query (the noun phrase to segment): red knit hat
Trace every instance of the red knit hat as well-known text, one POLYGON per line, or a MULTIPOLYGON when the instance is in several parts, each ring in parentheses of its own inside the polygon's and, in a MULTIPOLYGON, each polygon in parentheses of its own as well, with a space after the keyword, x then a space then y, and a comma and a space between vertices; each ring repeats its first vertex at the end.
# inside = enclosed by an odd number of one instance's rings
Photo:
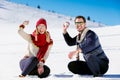
POLYGON ((44 24, 47 30, 47 26, 46 21, 44 18, 42 18, 38 20, 36 24, 36 28, 39 24, 44 24))

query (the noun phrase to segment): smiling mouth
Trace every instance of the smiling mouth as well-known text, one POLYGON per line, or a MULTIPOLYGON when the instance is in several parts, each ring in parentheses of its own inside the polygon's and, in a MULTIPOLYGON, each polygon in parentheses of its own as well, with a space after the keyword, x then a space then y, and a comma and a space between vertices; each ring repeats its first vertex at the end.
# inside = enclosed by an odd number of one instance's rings
POLYGON ((45 33, 43 32, 45 31, 40 31, 41 34, 45 33))

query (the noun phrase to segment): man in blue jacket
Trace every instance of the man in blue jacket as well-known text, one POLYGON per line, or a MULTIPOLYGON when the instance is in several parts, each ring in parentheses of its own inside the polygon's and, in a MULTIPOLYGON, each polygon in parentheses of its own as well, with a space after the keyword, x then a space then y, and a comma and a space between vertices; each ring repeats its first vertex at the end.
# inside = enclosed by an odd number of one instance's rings
POLYGON ((68 64, 68 68, 71 72, 75 74, 86 75, 93 75, 94 77, 101 76, 106 73, 109 67, 109 60, 105 54, 99 41, 99 39, 95 32, 91 30, 86 27, 86 19, 82 16, 77 16, 75 19, 75 24, 76 28, 79 33, 79 34, 72 38, 67 31, 67 30, 69 26, 69 22, 66 22, 63 26, 63 35, 66 42, 69 46, 71 46, 76 45, 77 47, 75 51, 70 52, 68 56, 70 59, 75 55, 77 55, 77 60, 75 61, 73 61, 68 64), (85 61, 79 60, 79 53, 83 53, 83 58, 84 56, 85 61))

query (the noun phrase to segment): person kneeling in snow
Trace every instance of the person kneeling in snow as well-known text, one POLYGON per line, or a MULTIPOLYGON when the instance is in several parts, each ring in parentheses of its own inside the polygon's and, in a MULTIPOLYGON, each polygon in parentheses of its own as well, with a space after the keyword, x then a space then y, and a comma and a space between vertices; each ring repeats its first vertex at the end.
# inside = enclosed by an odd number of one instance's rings
POLYGON ((75 61, 73 61, 68 64, 68 68, 71 72, 75 74, 86 75, 93 75, 95 77, 100 76, 107 72, 109 66, 108 63, 109 65, 109 60, 105 54, 103 50, 99 41, 99 39, 95 32, 94 32, 86 27, 86 21, 84 17, 82 16, 77 16, 75 19, 75 23, 77 31, 78 31, 78 35, 77 35, 73 38, 68 34, 67 29, 68 28, 70 23, 68 22, 66 22, 63 26, 63 35, 66 42, 69 46, 77 45, 77 49, 74 51, 70 52, 68 56, 70 59, 75 55, 77 55, 77 60, 75 61), (83 58, 84 56, 85 61, 79 60, 79 53, 83 53, 83 58))
POLYGON ((25 32, 24 32, 23 28, 24 30, 25 26, 29 24, 29 21, 24 21, 23 24, 20 25, 19 28, 18 32, 22 38, 26 40, 28 43, 28 47, 27 51, 28 51, 26 55, 25 55, 23 59, 21 59, 20 63, 20 67, 22 71, 21 75, 18 76, 21 77, 25 77, 27 75, 36 75, 41 78, 45 78, 46 77, 50 74, 50 70, 48 66, 43 64, 45 63, 45 62, 49 54, 49 52, 53 44, 53 42, 48 31, 47 32, 47 27, 46 20, 43 18, 42 18, 38 20, 36 24, 36 28, 32 34, 29 34, 25 32))

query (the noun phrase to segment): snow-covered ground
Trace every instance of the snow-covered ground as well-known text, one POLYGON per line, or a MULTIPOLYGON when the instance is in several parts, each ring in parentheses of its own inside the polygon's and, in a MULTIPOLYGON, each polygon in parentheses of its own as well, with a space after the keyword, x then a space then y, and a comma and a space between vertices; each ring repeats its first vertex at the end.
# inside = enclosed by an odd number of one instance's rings
MULTIPOLYGON (((35 28, 35 24, 38 19, 42 17, 43 17, 47 20, 48 24, 48 30, 51 34, 51 36, 54 42, 54 44, 51 51, 46 63, 50 68, 51 69, 51 73, 49 77, 48 78, 44 78, 44 80, 81 80, 79 79, 86 80, 109 80, 120 79, 120 62, 119 64, 120 58, 120 25, 112 26, 108 26, 96 28, 89 28, 95 31, 98 35, 103 48, 106 54, 110 60, 109 69, 107 73, 106 73, 104 77, 98 77, 94 78, 89 76, 81 76, 75 75, 70 72, 69 71, 67 68, 67 64, 71 61, 76 59, 74 58, 71 60, 67 59, 69 58, 67 57, 69 52, 75 49, 75 46, 71 47, 67 46, 67 45, 64 40, 62 34, 62 28, 63 22, 68 21, 71 23, 69 30, 68 30, 71 35, 74 36, 78 33, 77 32, 75 29, 73 22, 74 21, 69 19, 71 18, 63 15, 52 13, 42 10, 40 10, 23 5, 17 5, 13 3, 8 2, 4 0, 0 0, 0 46, 0 64, 1 62, 0 69, 1 73, 0 74, 0 80, 39 80, 39 78, 35 76, 28 76, 24 78, 19 78, 18 76, 21 72, 20 68, 19 67, 19 63, 20 59, 24 56, 27 46, 27 42, 20 37, 17 32, 19 24, 21 24, 24 20, 28 20, 31 22, 30 23, 25 29, 26 32, 31 33, 35 28), (61 76, 60 77, 56 77, 53 75, 57 74, 61 76), (68 77, 71 76, 72 75, 72 77, 68 77)), ((93 22, 93 25, 97 27, 99 25, 95 25, 93 22)), ((83 59, 82 56, 81 54, 81 59, 83 59)), ((92 22, 89 23, 92 24, 92 22)))

